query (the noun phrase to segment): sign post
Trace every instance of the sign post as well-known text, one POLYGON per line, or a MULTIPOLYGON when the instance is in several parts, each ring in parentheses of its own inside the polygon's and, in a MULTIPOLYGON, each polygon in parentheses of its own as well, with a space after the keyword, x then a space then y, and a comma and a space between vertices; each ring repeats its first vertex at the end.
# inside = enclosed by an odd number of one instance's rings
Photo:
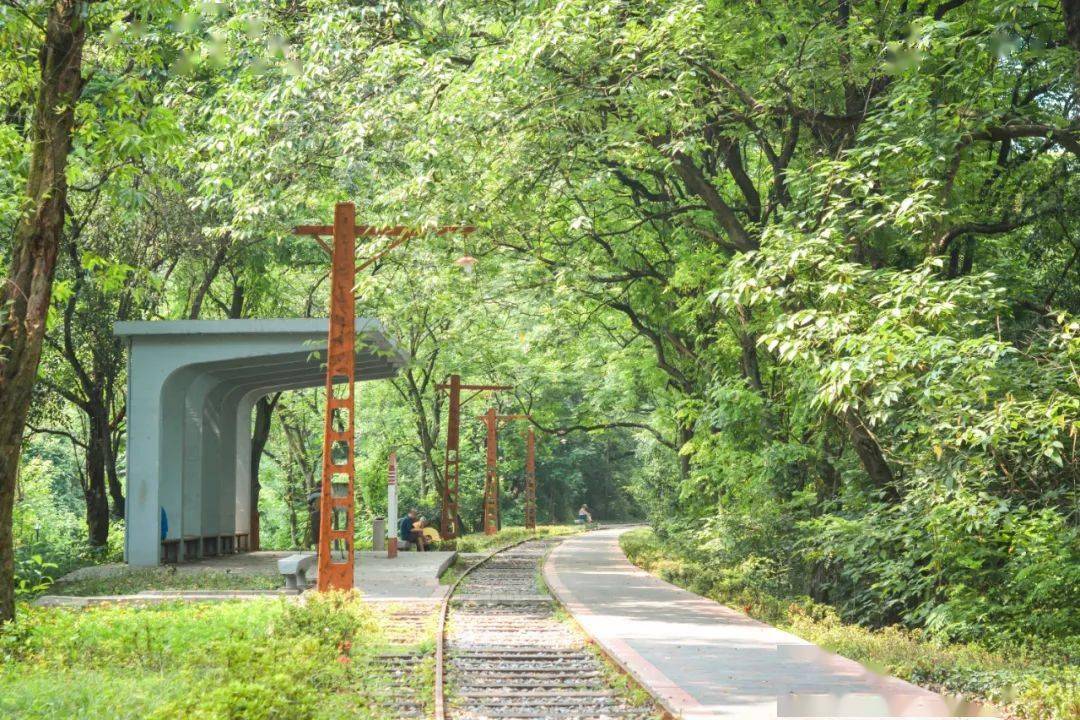
POLYGON ((396 451, 391 451, 389 456, 388 477, 388 518, 389 522, 388 531, 387 558, 392 559, 397 557, 398 543, 398 507, 397 462, 396 451))

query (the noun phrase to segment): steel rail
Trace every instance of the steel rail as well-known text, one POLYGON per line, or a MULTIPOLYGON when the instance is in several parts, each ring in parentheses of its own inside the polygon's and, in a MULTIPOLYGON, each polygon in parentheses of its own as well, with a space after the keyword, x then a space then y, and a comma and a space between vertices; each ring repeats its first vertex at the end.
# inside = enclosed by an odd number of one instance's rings
POLYGON ((445 675, 444 665, 445 657, 445 629, 451 600, 460 585, 472 572, 488 562, 492 558, 501 553, 538 538, 529 537, 494 550, 475 564, 466 569, 453 583, 443 600, 442 606, 439 611, 438 626, 436 634, 434 695, 435 699, 435 720, 446 720, 445 693, 444 689, 445 675))

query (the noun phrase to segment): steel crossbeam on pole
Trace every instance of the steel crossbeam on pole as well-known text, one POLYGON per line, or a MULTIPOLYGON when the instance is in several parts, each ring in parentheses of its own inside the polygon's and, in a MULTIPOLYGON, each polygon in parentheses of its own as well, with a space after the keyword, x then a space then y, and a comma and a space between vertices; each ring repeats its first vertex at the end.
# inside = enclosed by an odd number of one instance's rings
MULTIPOLYGON (((428 230, 404 226, 386 226, 356 225, 356 237, 365 237, 376 236, 391 237, 404 235, 410 237, 426 234, 440 235, 453 234, 466 234, 475 232, 475 226, 459 225, 442 226, 428 230)), ((334 225, 299 225, 294 228, 294 235, 333 236, 334 225)))

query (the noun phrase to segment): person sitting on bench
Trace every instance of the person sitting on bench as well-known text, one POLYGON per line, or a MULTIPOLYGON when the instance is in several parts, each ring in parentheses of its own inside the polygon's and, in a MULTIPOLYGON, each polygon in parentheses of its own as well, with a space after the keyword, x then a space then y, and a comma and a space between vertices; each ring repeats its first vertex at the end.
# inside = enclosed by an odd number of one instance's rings
POLYGON ((399 536, 403 549, 409 549, 414 543, 419 551, 424 551, 426 548, 426 540, 421 528, 414 527, 420 523, 417 522, 418 512, 415 508, 409 510, 408 514, 402 519, 399 525, 399 536))

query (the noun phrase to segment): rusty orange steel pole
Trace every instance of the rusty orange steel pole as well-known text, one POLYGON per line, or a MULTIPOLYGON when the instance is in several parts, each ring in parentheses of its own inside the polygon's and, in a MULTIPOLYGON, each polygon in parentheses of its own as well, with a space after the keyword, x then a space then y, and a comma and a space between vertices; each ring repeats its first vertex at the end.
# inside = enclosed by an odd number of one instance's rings
POLYGON ((354 588, 355 438, 355 298, 354 291, 356 274, 413 237, 428 232, 440 235, 457 232, 467 234, 476 230, 471 226, 445 226, 429 230, 401 227, 356 226, 354 203, 336 203, 333 225, 305 225, 294 228, 294 234, 312 236, 331 257, 331 289, 327 353, 326 406, 325 411, 318 561, 318 591, 354 588), (390 244, 360 264, 356 265, 355 248, 357 235, 395 238, 390 244), (327 245, 322 236, 332 236, 332 242, 327 245))
POLYGON ((318 590, 352 589, 354 585, 354 549, 355 415, 355 302, 353 290, 355 283, 355 207, 350 203, 340 203, 335 206, 333 232, 330 310, 327 352, 326 403, 325 409, 318 565, 318 590))
POLYGON ((460 534, 458 526, 459 508, 459 483, 460 407, 461 383, 460 375, 455 374, 450 376, 450 381, 448 385, 449 397, 448 422, 443 484, 443 495, 441 509, 441 532, 444 538, 451 539, 460 534))
POLYGON ((495 408, 490 408, 483 417, 487 430, 487 453, 486 476, 484 491, 484 530, 486 535, 492 535, 498 533, 499 489, 497 466, 497 417, 495 408))
POLYGON ((531 424, 527 429, 526 442, 525 502, 525 529, 536 531, 536 512, 537 508, 536 497, 535 452, 535 433, 531 424))

